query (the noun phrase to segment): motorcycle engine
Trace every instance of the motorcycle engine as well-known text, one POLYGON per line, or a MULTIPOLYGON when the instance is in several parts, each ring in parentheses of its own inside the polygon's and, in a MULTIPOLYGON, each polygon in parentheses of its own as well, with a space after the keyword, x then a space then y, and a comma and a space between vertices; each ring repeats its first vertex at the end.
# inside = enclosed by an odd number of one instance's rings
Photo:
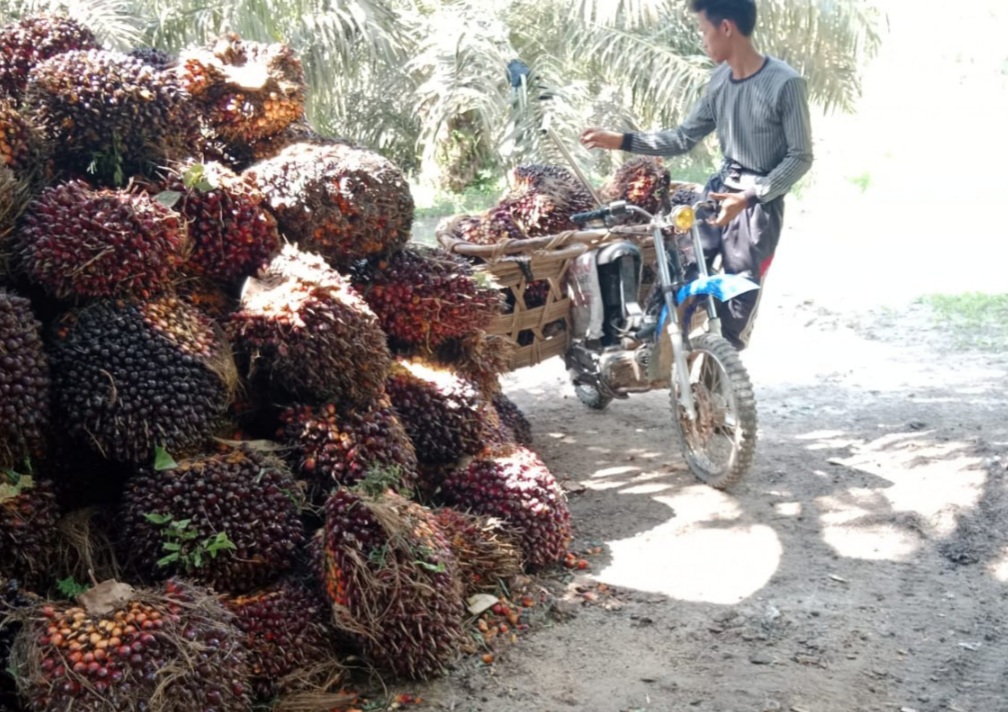
POLYGON ((647 366, 651 355, 651 348, 648 344, 635 349, 609 350, 601 354, 599 361, 599 372, 602 379, 610 389, 617 393, 643 392, 651 389, 647 366))

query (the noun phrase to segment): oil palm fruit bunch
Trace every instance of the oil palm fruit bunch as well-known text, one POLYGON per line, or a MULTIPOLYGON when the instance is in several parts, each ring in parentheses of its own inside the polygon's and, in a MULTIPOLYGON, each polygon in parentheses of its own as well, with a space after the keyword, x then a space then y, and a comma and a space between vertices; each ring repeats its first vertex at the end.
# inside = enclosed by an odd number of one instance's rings
POLYGON ((357 263, 351 273, 354 286, 363 296, 378 318, 382 328, 388 336, 393 351, 406 351, 421 346, 435 348, 448 339, 459 338, 484 329, 503 308, 503 300, 499 289, 482 285, 467 260, 441 249, 417 245, 406 247, 390 256, 357 263))
POLYGON ((233 33, 217 39, 210 48, 185 50, 180 58, 178 75, 184 87, 196 100, 205 121, 215 136, 232 143, 248 143, 280 133, 290 124, 304 116, 306 85, 302 64, 290 47, 280 43, 262 43, 245 40, 233 33))
POLYGON ((149 463, 158 444, 179 455, 195 451, 212 434, 230 403, 238 378, 228 343, 208 318, 170 294, 153 300, 104 300, 66 313, 54 323, 49 345, 56 406, 62 417, 61 425, 70 436, 114 461, 149 463))
POLYGON ((288 407, 281 414, 282 429, 280 437, 296 462, 296 470, 312 484, 313 490, 326 496, 338 485, 354 486, 376 469, 396 473, 395 483, 390 485, 398 491, 411 488, 416 478, 417 459, 412 442, 387 398, 383 396, 371 405, 348 410, 340 409, 333 402, 316 407, 301 405, 288 407))
POLYGON ((28 207, 21 226, 14 238, 19 266, 33 282, 58 298, 64 299, 73 297, 150 296, 164 288, 175 276, 188 255, 190 245, 185 223, 178 214, 140 190, 92 189, 84 181, 74 180, 47 187, 28 207))
POLYGON ((188 153, 198 137, 198 118, 191 105, 191 99, 172 72, 159 70, 128 54, 112 51, 91 50, 66 52, 38 64, 30 74, 24 100, 47 128, 49 138, 61 147, 59 158, 65 168, 89 172, 105 183, 122 185, 126 176, 151 172, 156 168, 188 153))
POLYGON ((439 674, 457 654, 462 638, 464 612, 455 559, 430 510, 391 492, 371 496, 340 487, 327 499, 323 564, 325 585, 332 604, 336 627, 352 635, 372 662, 404 679, 424 679, 439 674))
POLYGON ((466 215, 448 219, 439 226, 438 231, 446 233, 455 238, 479 245, 493 245, 506 240, 518 240, 525 239, 529 236, 514 218, 506 206, 497 205, 478 215, 466 215))
POLYGON ((225 606, 234 614, 236 625, 243 635, 252 677, 252 688, 258 699, 266 700, 277 695, 311 685, 324 668, 330 674, 335 666, 333 630, 327 623, 330 614, 323 598, 315 591, 291 579, 286 579, 248 595, 222 598, 225 606))
POLYGON ((501 391, 497 391, 491 395, 491 401, 502 425, 507 430, 514 442, 528 448, 532 443, 531 425, 522 411, 510 398, 501 391))
POLYGON ((45 152, 43 135, 27 116, 18 110, 16 101, 0 96, 0 163, 18 174, 26 177, 37 173, 41 170, 45 152))
POLYGON ((382 392, 390 359, 385 335, 367 304, 342 276, 317 256, 287 244, 260 278, 249 278, 243 288, 240 307, 229 319, 229 330, 236 343, 248 354, 250 376, 265 371, 272 383, 298 398, 316 402, 336 400, 348 407, 368 405, 382 392))
POLYGON ((449 506, 478 514, 499 517, 515 531, 522 550, 525 565, 531 568, 543 567, 564 560, 571 535, 570 516, 565 495, 548 469, 534 452, 518 446, 512 450, 477 458, 450 474, 441 484, 441 495, 449 506))
POLYGON ((250 675, 241 635, 227 609, 208 592, 175 580, 155 589, 136 589, 110 580, 78 596, 79 603, 45 603, 33 610, 14 642, 11 661, 16 671, 21 697, 28 712, 104 712, 108 710, 131 710, 244 712, 250 708, 250 675))
POLYGON ((572 214, 592 209, 595 205, 593 197, 579 182, 575 176, 562 167, 537 164, 525 164, 512 170, 512 191, 499 202, 498 207, 507 210, 521 230, 530 237, 536 237, 554 234, 578 227, 569 219, 572 214))
POLYGON ((29 16, 4 26, 0 30, 0 94, 4 93, 18 99, 24 91, 31 68, 49 58, 68 51, 98 49, 100 45, 92 31, 70 18, 56 15, 39 14, 29 16))
POLYGON ((45 430, 49 422, 50 408, 50 366, 43 344, 40 324, 33 314, 29 300, 0 287, 0 469, 11 468, 31 456, 38 457, 43 449, 45 430))
POLYGON ((290 566, 304 536, 299 516, 300 489, 285 464, 246 447, 233 447, 229 451, 167 461, 139 471, 127 483, 122 499, 120 523, 122 558, 130 568, 149 578, 161 578, 177 574, 227 593, 246 593, 277 579, 290 566))
POLYGON ((418 461, 425 464, 452 463, 463 457, 478 454, 497 427, 496 413, 474 384, 450 370, 436 368, 419 360, 410 360, 399 358, 391 368, 386 385, 388 395, 414 445, 418 461))
POLYGON ((256 163, 245 171, 268 198, 268 204, 277 217, 281 232, 304 249, 320 254, 335 268, 347 267, 358 259, 393 252, 409 240, 414 205, 407 181, 399 168, 375 152, 342 144, 314 145, 298 143, 286 148, 273 158, 256 163))
POLYGON ((0 471, 0 578, 18 579, 25 587, 40 590, 52 581, 51 565, 55 558, 57 543, 56 523, 59 515, 55 492, 50 482, 8 470, 0 471))
POLYGON ((192 163, 180 169, 178 177, 169 183, 168 189, 182 194, 175 207, 184 217, 194 246, 186 265, 187 271, 199 276, 224 282, 233 282, 254 274, 267 265, 280 249, 280 238, 275 217, 262 206, 263 197, 251 183, 220 164, 212 162, 207 164, 192 163))
POLYGON ((235 290, 229 285, 225 286, 208 278, 200 277, 191 277, 182 280, 175 285, 175 293, 185 302, 218 323, 225 323, 229 317, 238 307, 239 301, 235 290))
POLYGON ((433 509, 436 521, 446 537, 457 564, 460 579, 463 585, 465 598, 481 591, 493 591, 503 582, 522 572, 522 562, 521 551, 500 519, 464 512, 448 507, 433 509))
MULTIPOLYGON (((624 200, 640 207, 654 215, 663 209, 663 194, 667 192, 670 178, 669 172, 660 158, 647 156, 640 156, 632 159, 621 165, 601 190, 602 197, 606 202, 624 200)), ((638 216, 633 218, 639 220, 638 216)))

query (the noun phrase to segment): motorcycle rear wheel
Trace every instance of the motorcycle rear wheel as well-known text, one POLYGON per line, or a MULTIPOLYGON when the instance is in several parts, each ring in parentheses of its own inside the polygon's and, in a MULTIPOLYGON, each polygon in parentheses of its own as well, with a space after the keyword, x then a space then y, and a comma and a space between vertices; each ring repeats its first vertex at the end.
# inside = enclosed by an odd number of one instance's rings
POLYGON ((757 426, 756 405, 751 382, 735 348, 720 336, 707 333, 692 339, 692 348, 686 357, 697 415, 695 420, 690 420, 678 402, 679 386, 676 377, 672 379, 671 406, 680 447, 691 470, 698 479, 717 489, 726 489, 739 481, 749 468, 755 451, 757 426))
POLYGON ((606 394, 601 393, 597 387, 586 384, 575 384, 575 391, 578 398, 583 404, 592 409, 601 411, 605 409, 614 398, 606 394))

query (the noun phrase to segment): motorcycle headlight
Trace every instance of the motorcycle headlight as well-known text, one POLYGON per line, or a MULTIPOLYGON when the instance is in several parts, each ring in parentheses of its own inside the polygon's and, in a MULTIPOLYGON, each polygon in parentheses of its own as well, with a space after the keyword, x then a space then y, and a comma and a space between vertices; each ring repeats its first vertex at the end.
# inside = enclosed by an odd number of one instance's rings
POLYGON ((695 214, 693 209, 689 206, 677 206, 673 211, 671 216, 674 227, 681 232, 686 232, 691 229, 695 221, 695 214))

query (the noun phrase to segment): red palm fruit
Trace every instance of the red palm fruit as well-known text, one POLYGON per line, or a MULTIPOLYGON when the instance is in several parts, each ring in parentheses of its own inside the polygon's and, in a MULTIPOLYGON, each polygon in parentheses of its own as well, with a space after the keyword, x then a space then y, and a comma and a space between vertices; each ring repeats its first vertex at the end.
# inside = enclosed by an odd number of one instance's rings
POLYGON ((235 627, 233 616, 208 592, 174 580, 156 589, 139 589, 109 580, 79 597, 80 604, 60 602, 39 604, 14 641, 11 663, 18 672, 19 692, 28 712, 104 712, 108 710, 160 710, 164 712, 190 712, 197 710, 244 712, 250 708, 250 672, 241 632, 235 627))
POLYGON ((249 181, 217 163, 190 164, 183 169, 182 176, 169 184, 169 189, 181 192, 182 196, 174 207, 184 215, 193 244, 192 253, 185 265, 186 269, 196 275, 225 282, 232 282, 253 275, 268 264, 281 248, 280 237, 275 217, 262 205, 264 197, 249 181))
POLYGON ((15 236, 20 264, 30 279, 58 298, 80 297, 149 296, 164 288, 174 277, 188 256, 189 242, 185 224, 179 215, 142 192, 91 188, 82 181, 72 181, 47 188, 29 205, 21 228, 15 236))
POLYGON ((499 290, 483 286, 466 260, 440 249, 421 246, 409 246, 388 257, 360 263, 351 272, 354 286, 363 296, 378 317, 382 328, 389 335, 390 346, 397 351, 406 351, 419 346, 435 349, 448 339, 466 337, 485 328, 502 309, 503 303, 499 290))
POLYGON ((385 335, 367 304, 342 276, 320 258, 288 244, 259 279, 249 278, 243 290, 240 309, 229 318, 228 328, 233 340, 248 355, 250 378, 259 373, 267 374, 272 384, 299 399, 315 402, 337 400, 346 407, 367 406, 381 394, 390 359, 385 335))
POLYGON ((330 403, 318 407, 292 406, 285 409, 280 416, 283 426, 279 436, 289 447, 299 473, 311 483, 314 491, 326 495, 339 485, 352 486, 376 470, 393 474, 396 490, 409 489, 415 484, 417 463, 413 445, 388 399, 384 396, 368 407, 343 410, 330 403))
POLYGON ((342 144, 316 145, 298 143, 287 147, 274 157, 254 164, 245 171, 268 198, 268 203, 278 220, 281 232, 303 249, 318 253, 335 267, 346 267, 358 259, 392 252, 408 242, 413 216, 413 200, 405 177, 399 168, 375 152, 342 144))
POLYGON ((534 452, 519 446, 508 452, 477 458, 450 474, 441 484, 441 493, 446 503, 456 508, 478 514, 499 517, 517 533, 526 566, 538 568, 562 561, 566 555, 568 543, 571 537, 570 515, 565 495, 548 469, 534 452))
POLYGON ((71 18, 55 15, 40 14, 25 17, 0 28, 0 81, 0 91, 18 99, 24 91, 32 67, 53 56, 72 50, 99 49, 99 44, 92 31, 71 18))
POLYGON ((324 572, 337 627, 351 635, 375 664, 407 679, 425 679, 441 673, 459 652, 462 639, 462 621, 465 614, 460 583, 451 549, 430 510, 391 492, 370 496, 341 488, 332 493, 326 505, 325 539, 323 548, 324 572))

